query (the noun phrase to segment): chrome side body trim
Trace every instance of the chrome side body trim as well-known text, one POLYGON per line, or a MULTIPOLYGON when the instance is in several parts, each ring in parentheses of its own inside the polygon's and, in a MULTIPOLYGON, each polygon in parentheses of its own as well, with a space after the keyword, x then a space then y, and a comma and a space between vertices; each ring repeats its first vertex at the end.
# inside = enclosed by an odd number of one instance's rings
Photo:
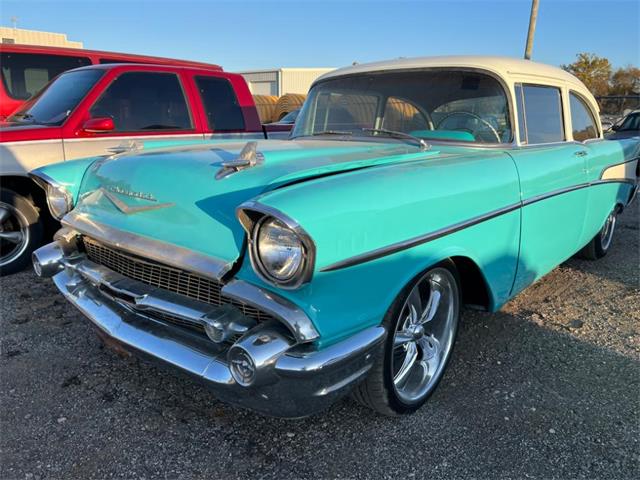
POLYGON ((602 180, 612 180, 623 179, 632 180, 637 179, 636 174, 637 162, 640 162, 640 158, 637 157, 630 160, 616 164, 608 166, 602 169, 599 178, 602 180))
POLYGON ((334 263, 320 269, 321 272, 328 272, 357 265, 402 251, 437 239, 504 214, 511 212, 520 208, 521 204, 517 203, 473 218, 426 234, 371 251, 334 263))
POLYGON ((583 183, 581 184, 577 184, 572 186, 559 189, 549 192, 531 197, 522 201, 521 204, 523 207, 552 197, 571 192, 577 190, 589 187, 592 184, 588 183, 583 183))
POLYGON ((635 186, 637 181, 626 178, 611 179, 603 179, 574 185, 538 195, 470 219, 462 222, 457 223, 429 233, 348 258, 321 268, 320 272, 328 272, 357 265, 399 252, 437 239, 513 211, 550 198, 577 190, 605 183, 628 183, 635 186))
POLYGON ((72 211, 61 220, 63 225, 95 239, 107 245, 141 257, 146 258, 179 268, 185 269, 220 281, 231 268, 233 263, 227 263, 217 259, 197 253, 185 248, 127 232, 99 223, 82 214, 72 211))

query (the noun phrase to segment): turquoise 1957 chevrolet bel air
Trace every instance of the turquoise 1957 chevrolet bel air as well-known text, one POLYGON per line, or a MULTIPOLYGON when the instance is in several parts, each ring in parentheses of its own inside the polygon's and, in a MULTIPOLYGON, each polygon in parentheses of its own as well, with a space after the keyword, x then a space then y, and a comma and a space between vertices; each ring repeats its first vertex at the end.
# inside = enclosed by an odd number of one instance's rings
POLYGON ((637 189, 639 139, 603 140, 596 101, 580 81, 560 69, 527 61, 490 57, 443 57, 398 60, 350 67, 324 75, 312 87, 289 140, 148 145, 137 152, 73 161, 42 168, 31 174, 47 191, 50 210, 64 224, 54 242, 34 252, 34 268, 39 275, 52 278, 62 294, 85 314, 109 343, 171 365, 202 380, 223 400, 275 416, 298 417, 317 412, 350 391, 361 402, 384 414, 408 414, 422 406, 442 377, 455 340, 462 304, 493 311, 576 252, 594 260, 605 255, 611 246, 617 215, 632 199, 637 189))

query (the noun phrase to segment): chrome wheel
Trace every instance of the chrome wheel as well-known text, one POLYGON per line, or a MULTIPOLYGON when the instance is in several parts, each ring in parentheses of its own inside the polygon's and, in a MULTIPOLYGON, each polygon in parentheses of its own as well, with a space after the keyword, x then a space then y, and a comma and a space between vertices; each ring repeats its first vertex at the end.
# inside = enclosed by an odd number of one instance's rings
POLYGON ((13 206, 4 202, 0 202, 0 266, 7 265, 23 254, 29 243, 29 223, 25 215, 13 206))
POLYGON ((604 251, 608 250, 610 246, 613 236, 615 228, 616 222, 616 213, 615 208, 609 215, 605 221, 605 223, 601 231, 601 246, 604 251))
POLYGON ((459 297, 457 283, 452 274, 445 268, 435 268, 424 275, 411 290, 401 310, 394 336, 393 350, 391 362, 393 385, 396 394, 404 403, 411 404, 421 401, 437 383, 443 371, 452 348, 457 326, 457 320, 459 309, 459 297))

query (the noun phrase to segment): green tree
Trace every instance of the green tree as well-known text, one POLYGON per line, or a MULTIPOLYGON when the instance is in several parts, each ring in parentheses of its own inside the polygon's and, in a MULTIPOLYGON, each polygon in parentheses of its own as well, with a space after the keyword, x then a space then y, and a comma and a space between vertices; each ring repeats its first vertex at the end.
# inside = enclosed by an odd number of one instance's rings
POLYGON ((617 69, 613 74, 611 78, 611 83, 610 94, 619 95, 627 95, 640 94, 640 68, 630 66, 617 69))
POLYGON ((592 53, 579 53, 575 62, 568 65, 563 65, 560 67, 571 73, 580 79, 595 96, 608 95, 610 87, 610 80, 612 73, 612 66, 608 59, 604 58, 592 53))

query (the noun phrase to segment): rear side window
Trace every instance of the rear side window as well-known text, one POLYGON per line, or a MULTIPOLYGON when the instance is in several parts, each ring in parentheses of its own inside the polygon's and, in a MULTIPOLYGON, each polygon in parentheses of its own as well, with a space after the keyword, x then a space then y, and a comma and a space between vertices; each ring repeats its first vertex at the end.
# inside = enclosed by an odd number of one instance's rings
POLYGON ((26 100, 36 93, 54 77, 65 71, 91 64, 90 59, 85 57, 64 56, 43 54, 15 53, 5 53, 0 54, 0 63, 3 84, 8 95, 13 99, 26 100))
MULTIPOLYGON (((561 94, 559 89, 554 87, 527 85, 522 85, 521 90, 522 97, 517 104, 523 111, 519 113, 520 128, 521 132, 520 138, 523 143, 532 144, 539 144, 565 141, 562 113, 561 94), (525 134, 523 139, 523 131, 525 134)), ((518 87, 515 92, 518 93, 518 87)))
POLYGON ((589 109, 582 99, 573 93, 570 93, 570 104, 573 138, 575 141, 583 141, 594 138, 598 138, 598 132, 594 118, 589 109))
POLYGON ((152 72, 129 72, 121 75, 112 82, 102 96, 93 106, 90 111, 91 117, 110 117, 114 120, 115 131, 127 132, 163 130, 186 130, 191 129, 192 125, 186 100, 178 76, 172 73, 152 72))
POLYGON ((210 76, 198 76, 195 79, 204 107, 207 118, 208 125, 211 131, 233 131, 245 129, 244 117, 233 88, 230 82, 227 79, 210 76))

